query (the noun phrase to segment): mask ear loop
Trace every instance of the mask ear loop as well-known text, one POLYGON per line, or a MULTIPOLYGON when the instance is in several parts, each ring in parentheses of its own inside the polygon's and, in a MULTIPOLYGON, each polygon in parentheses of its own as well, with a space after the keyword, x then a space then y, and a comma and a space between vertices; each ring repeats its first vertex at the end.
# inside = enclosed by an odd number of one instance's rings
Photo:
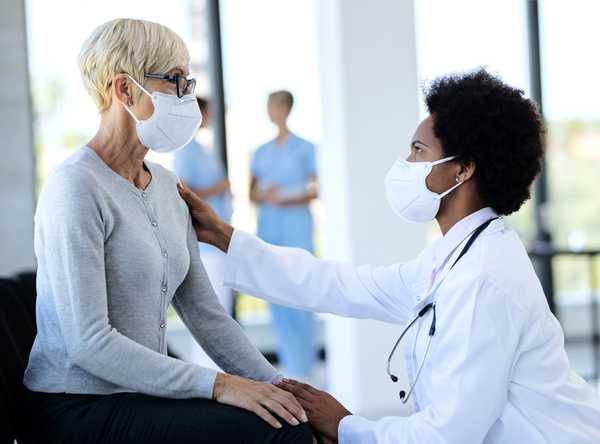
MULTIPOLYGON (((129 74, 125 73, 141 90, 149 96, 152 97, 152 95, 139 84, 136 80, 132 78, 129 74)), ((134 119, 138 124, 140 121, 127 106, 123 105, 125 108, 134 119)))
MULTIPOLYGON (((463 183, 465 182, 458 182, 458 178, 455 179, 458 183, 443 193, 438 195, 437 199, 441 199, 463 183)), ((445 158, 437 161, 431 162, 432 167, 439 164, 455 159, 455 158, 459 156, 452 156, 445 158)))
POLYGON ((465 182, 459 182, 448 190, 441 194, 440 193, 436 199, 440 199, 440 200, 456 188, 463 184, 465 182))
POLYGON ((444 163, 450 161, 454 159, 459 156, 451 156, 449 157, 448 157, 441 159, 437 161, 431 162, 432 167, 433 166, 444 163))

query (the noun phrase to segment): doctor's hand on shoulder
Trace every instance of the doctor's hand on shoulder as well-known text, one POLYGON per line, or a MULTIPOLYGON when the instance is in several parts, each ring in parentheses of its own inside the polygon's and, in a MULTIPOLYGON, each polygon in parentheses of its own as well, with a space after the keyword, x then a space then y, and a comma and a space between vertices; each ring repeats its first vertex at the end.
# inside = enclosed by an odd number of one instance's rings
POLYGON ((233 232, 233 227, 221 220, 211 207, 194 193, 184 184, 180 182, 177 186, 179 192, 181 196, 189 205, 198 241, 215 246, 226 253, 228 249, 230 240, 233 232))

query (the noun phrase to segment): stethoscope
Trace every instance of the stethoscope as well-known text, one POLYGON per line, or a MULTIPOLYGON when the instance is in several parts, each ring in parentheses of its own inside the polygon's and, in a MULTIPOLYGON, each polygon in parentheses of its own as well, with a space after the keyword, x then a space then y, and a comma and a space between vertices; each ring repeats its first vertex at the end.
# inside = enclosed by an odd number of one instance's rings
POLYGON ((393 348, 388 359, 386 368, 388 374, 393 382, 397 382, 398 380, 397 376, 393 375, 390 370, 391 360, 401 340, 409 329, 418 319, 422 317, 431 309, 433 309, 433 316, 431 326, 429 330, 429 339, 417 373, 407 395, 405 399, 405 391, 401 390, 399 394, 402 404, 405 404, 408 400, 417 381, 422 368, 433 336, 435 332, 436 316, 436 303, 432 302, 424 306, 419 312, 416 318, 405 328, 393 348))
MULTIPOLYGON (((414 388, 420 374, 432 339, 436 328, 436 301, 427 304, 421 309, 417 315, 404 330, 395 344, 387 361, 386 369, 388 374, 393 382, 398 382, 398 377, 392 374, 390 368, 392 358, 399 344, 406 333, 417 321, 430 311, 430 309, 433 309, 433 313, 432 322, 429 331, 429 339, 418 370, 408 393, 407 395, 403 389, 399 393, 400 399, 403 405, 407 402, 414 388)), ((477 228, 461 252, 459 256, 453 264, 451 270, 458 261, 468 250, 472 244, 479 235, 495 218, 490 220, 489 220, 477 228)))

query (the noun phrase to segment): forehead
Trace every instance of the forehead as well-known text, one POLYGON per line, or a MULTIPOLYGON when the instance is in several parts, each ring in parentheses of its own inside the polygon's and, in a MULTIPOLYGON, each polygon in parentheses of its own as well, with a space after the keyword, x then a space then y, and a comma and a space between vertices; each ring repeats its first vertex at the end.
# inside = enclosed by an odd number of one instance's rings
POLYGON ((434 120, 432 116, 429 116, 420 123, 415 132, 413 136, 412 143, 419 142, 429 147, 441 149, 441 142, 435 136, 433 129, 434 120))

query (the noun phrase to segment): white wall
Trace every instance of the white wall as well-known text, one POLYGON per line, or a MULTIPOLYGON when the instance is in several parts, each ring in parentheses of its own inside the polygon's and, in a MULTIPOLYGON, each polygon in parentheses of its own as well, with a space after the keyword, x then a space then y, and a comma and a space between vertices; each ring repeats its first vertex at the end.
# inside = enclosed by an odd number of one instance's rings
POLYGON ((36 264, 33 248, 33 217, 35 206, 35 183, 33 146, 31 128, 31 112, 27 56, 24 0, 3 0, 0 4, 0 58, 2 65, 0 72, 0 232, 0 277, 23 271, 35 270, 36 264))
MULTIPOLYGON (((323 138, 319 155, 321 194, 326 210, 323 257, 348 261, 354 264, 389 265, 414 258, 426 244, 424 226, 410 225, 399 219, 388 206, 382 180, 397 157, 407 155, 411 138, 418 123, 418 85, 412 0, 368 0, 359 1, 329 0, 318 2, 318 19, 323 127, 323 138)), ((354 413, 373 419, 386 415, 407 415, 413 412, 413 406, 401 406, 397 392, 407 387, 405 364, 400 350, 392 368, 401 380, 395 384, 391 382, 385 370, 386 360, 403 327, 378 322, 330 317, 327 323, 327 344, 328 386, 331 392, 354 413)))

